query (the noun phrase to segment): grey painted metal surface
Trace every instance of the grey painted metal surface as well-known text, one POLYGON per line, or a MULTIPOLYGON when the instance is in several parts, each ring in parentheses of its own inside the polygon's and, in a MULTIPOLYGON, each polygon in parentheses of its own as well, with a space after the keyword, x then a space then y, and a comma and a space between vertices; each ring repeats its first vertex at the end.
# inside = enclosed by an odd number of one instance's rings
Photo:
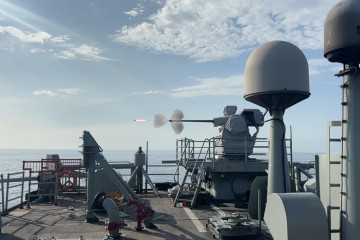
POLYGON ((141 167, 145 165, 145 156, 146 156, 144 152, 143 152, 141 147, 139 147, 138 151, 135 153, 134 158, 134 164, 136 167, 141 166, 141 167))
POLYGON ((290 191, 290 183, 285 142, 285 125, 283 121, 283 117, 285 109, 309 97, 309 73, 307 61, 301 50, 294 45, 290 43, 282 41, 273 41, 264 44, 257 48, 250 56, 246 64, 245 71, 245 99, 269 110, 271 116, 270 137, 270 145, 268 193, 282 192, 286 192, 290 191))
POLYGON ((102 204, 108 215, 109 224, 110 223, 115 223, 116 225, 115 229, 108 229, 109 233, 109 235, 115 238, 118 237, 120 237, 119 231, 120 225, 120 220, 121 222, 119 215, 118 207, 114 201, 110 198, 106 197, 103 201, 102 204))
MULTIPOLYGON (((96 162, 100 165, 111 180, 112 184, 114 184, 122 193, 125 199, 135 199, 139 201, 141 200, 138 197, 127 184, 122 178, 107 162, 103 155, 101 154, 102 150, 95 140, 88 131, 84 131, 83 136, 83 149, 84 163, 87 169, 88 174, 87 183, 87 202, 86 217, 89 222, 98 221, 95 215, 93 209, 91 209, 92 201, 97 193, 100 191, 95 188, 100 185, 99 184, 101 180, 97 178, 95 173, 96 167, 96 162)), ((101 186, 106 186, 106 184, 102 184, 101 186)))
POLYGON ((341 140, 342 144, 341 163, 341 200, 340 207, 341 211, 340 234, 340 238, 344 240, 354 240, 359 238, 360 234, 360 190, 358 186, 360 181, 360 160, 360 149, 358 145, 360 138, 360 114, 358 110, 360 106, 360 73, 359 69, 360 57, 360 2, 352 0, 344 0, 335 5, 328 14, 325 22, 324 41, 324 54, 327 59, 332 62, 344 63, 344 70, 340 71, 337 76, 343 76, 343 82, 342 89, 343 93, 342 106, 342 136, 341 140))
POLYGON ((288 167, 287 155, 285 143, 285 126, 283 122, 283 117, 284 111, 280 110, 272 111, 271 117, 270 134, 269 163, 268 170, 269 168, 268 183, 268 194, 275 193, 281 193, 290 191, 290 181, 288 167))
POLYGON ((274 239, 279 240, 328 240, 328 230, 326 216, 325 212, 320 201, 316 195, 312 193, 273 193, 268 196, 264 219, 274 239))
POLYGON ((325 21, 324 42, 324 55, 329 61, 334 62, 348 63, 353 62, 359 62, 360 58, 360 1, 354 0, 343 0, 334 6, 328 14, 325 21))
POLYGON ((98 193, 95 189, 96 184, 97 184, 95 175, 96 165, 96 160, 99 154, 103 150, 99 146, 95 140, 88 131, 84 131, 83 134, 83 153, 82 151, 84 164, 86 168, 87 174, 87 191, 86 191, 88 202, 87 200, 86 217, 87 221, 91 222, 95 222, 98 220, 94 213, 94 209, 91 209, 92 201, 97 193, 98 193))
POLYGON ((326 154, 318 155, 316 159, 318 167, 316 173, 317 189, 319 198, 320 198, 326 212, 328 219, 328 226, 331 240, 339 240, 340 238, 339 232, 340 226, 340 192, 341 164, 332 164, 329 162, 340 162, 341 158, 340 159, 341 153, 333 153, 331 154, 326 154))
MULTIPOLYGON (((149 184, 152 189, 157 197, 160 197, 157 190, 155 186, 142 166, 137 166, 130 177, 127 183, 128 185, 132 186, 134 182, 138 180, 137 178, 140 174, 141 178, 143 175, 147 182, 147 184, 149 184)), ((136 185, 141 184, 142 184, 142 180, 139 184, 137 181, 136 185)), ((143 191, 138 191, 141 192, 143 191)))
POLYGON ((236 214, 229 214, 231 215, 219 216, 213 216, 208 219, 207 227, 211 230, 214 235, 214 237, 218 239, 235 238, 241 239, 242 238, 251 238, 249 237, 255 238, 259 233, 259 227, 250 219, 240 215, 236 214))
POLYGON ((343 122, 344 120, 343 128, 342 145, 343 171, 342 192, 341 207, 343 211, 342 215, 342 223, 343 232, 342 236, 344 240, 356 240, 360 235, 360 190, 359 186, 360 180, 360 149, 358 144, 360 141, 360 115, 359 111, 360 105, 360 72, 358 64, 350 66, 350 68, 354 68, 352 71, 346 74, 343 79, 343 122))
POLYGON ((262 45, 255 50, 253 52, 248 59, 245 68, 244 96, 246 100, 254 103, 268 109, 285 109, 310 96, 309 87, 309 77, 308 64, 306 58, 299 48, 290 43, 282 41, 272 41, 262 45))

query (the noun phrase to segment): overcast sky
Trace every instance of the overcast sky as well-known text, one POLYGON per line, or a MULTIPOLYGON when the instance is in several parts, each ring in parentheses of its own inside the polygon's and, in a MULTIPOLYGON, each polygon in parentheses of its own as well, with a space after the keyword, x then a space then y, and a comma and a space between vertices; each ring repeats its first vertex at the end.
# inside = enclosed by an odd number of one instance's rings
MULTIPOLYGON (((285 114, 285 124, 293 128, 294 152, 324 152, 326 148, 326 121, 341 119, 341 79, 332 76, 342 68, 341 64, 329 63, 323 56, 323 26, 327 12, 339 1, 331 0, 218 0, 214 1, 206 0, 193 1, 187 0, 76 0, 49 1, 45 0, 0 0, 0 148, 52 148, 75 149, 81 144, 80 138, 84 129, 90 131, 103 149, 136 149, 148 140, 150 149, 175 149, 175 139, 186 137, 199 140, 217 135, 218 130, 210 124, 186 124, 183 132, 179 136, 173 132, 170 125, 159 128, 153 128, 153 116, 159 113, 169 118, 175 109, 181 109, 187 119, 210 119, 221 116, 225 105, 237 105, 239 110, 246 108, 261 108, 244 100, 244 70, 247 59, 253 50, 265 42, 276 40, 287 40, 299 47, 307 57, 310 71, 310 98, 288 109, 285 114), (147 119, 149 122, 133 122, 137 118, 147 119)), ((260 131, 260 136, 269 137, 268 122, 260 131)))

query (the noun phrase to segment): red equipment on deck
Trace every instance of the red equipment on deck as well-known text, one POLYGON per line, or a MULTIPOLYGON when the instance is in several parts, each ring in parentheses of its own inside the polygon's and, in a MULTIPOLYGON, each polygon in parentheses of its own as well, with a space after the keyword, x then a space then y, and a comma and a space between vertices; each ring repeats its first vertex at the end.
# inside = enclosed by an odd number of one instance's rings
POLYGON ((38 180, 40 180, 40 174, 44 173, 48 173, 59 174, 59 179, 58 177, 59 184, 59 188, 64 191, 65 190, 70 190, 77 186, 77 174, 73 171, 78 170, 79 172, 82 168, 81 159, 43 159, 40 161, 23 161, 23 170, 29 170, 30 174, 35 173, 39 173, 38 180))

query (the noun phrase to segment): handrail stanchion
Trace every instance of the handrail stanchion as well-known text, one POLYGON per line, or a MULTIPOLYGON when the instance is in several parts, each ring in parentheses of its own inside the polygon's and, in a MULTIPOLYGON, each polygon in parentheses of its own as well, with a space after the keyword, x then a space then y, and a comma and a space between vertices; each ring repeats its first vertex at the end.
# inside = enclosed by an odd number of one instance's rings
POLYGON ((213 157, 214 155, 213 160, 213 169, 215 169, 215 157, 216 159, 215 152, 215 138, 211 138, 213 139, 212 143, 213 147, 213 157))
POLYGON ((247 169, 248 164, 247 159, 248 161, 247 154, 247 139, 248 138, 244 137, 244 147, 245 147, 244 151, 245 157, 244 155, 245 159, 245 169, 247 169))
MULTIPOLYGON (((177 163, 178 161, 178 141, 179 141, 177 138, 176 143, 176 159, 175 157, 177 163)), ((179 169, 177 168, 175 172, 176 175, 177 173, 177 181, 176 181, 178 184, 179 180, 179 169)), ((175 180, 175 177, 174 178, 175 180)))
POLYGON ((8 173, 7 175, 6 194, 5 210, 5 212, 6 216, 8 213, 8 204, 9 188, 9 178, 10 174, 8 173))
MULTIPOLYGON (((148 141, 146 141, 146 148, 145 163, 145 171, 147 175, 148 173, 148 141)), ((146 177, 145 179, 145 193, 147 193, 147 185, 148 183, 146 177)))
POLYGON ((28 209, 32 207, 30 207, 30 202, 31 188, 31 171, 29 171, 29 177, 28 190, 27 203, 27 207, 28 209))
POLYGON ((262 204, 261 193, 261 189, 258 189, 258 220, 259 230, 259 234, 261 234, 262 222, 261 222, 262 220, 262 216, 261 218, 262 212, 262 204))
POLYGON ((55 172, 56 180, 54 184, 55 186, 55 191, 54 202, 55 200, 54 205, 57 206, 58 206, 57 200, 59 185, 59 180, 58 182, 59 178, 59 173, 57 172, 56 174, 55 172))
POLYGON ((3 178, 3 174, 0 175, 1 179, 1 189, 2 203, 2 213, 5 214, 4 205, 4 187, 3 178))
POLYGON ((22 171, 22 178, 21 189, 20 204, 20 209, 23 209, 23 202, 24 196, 23 198, 24 194, 24 181, 25 173, 26 172, 22 171))

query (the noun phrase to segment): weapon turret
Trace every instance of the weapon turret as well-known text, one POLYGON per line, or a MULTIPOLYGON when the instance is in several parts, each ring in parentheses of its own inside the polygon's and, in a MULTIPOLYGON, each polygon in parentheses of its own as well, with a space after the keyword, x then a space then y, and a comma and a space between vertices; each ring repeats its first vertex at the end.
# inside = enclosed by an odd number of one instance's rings
POLYGON ((246 156, 252 154, 257 134, 259 130, 259 127, 263 125, 263 115, 259 109, 245 109, 236 114, 237 108, 236 106, 225 106, 223 112, 225 116, 217 117, 211 120, 195 120, 173 119, 169 120, 173 125, 173 129, 183 129, 182 122, 206 122, 213 123, 214 127, 220 127, 218 136, 216 138, 216 147, 215 145, 216 158, 238 159, 242 159, 246 156), (250 134, 249 127, 256 127, 256 132, 252 135, 250 134))

